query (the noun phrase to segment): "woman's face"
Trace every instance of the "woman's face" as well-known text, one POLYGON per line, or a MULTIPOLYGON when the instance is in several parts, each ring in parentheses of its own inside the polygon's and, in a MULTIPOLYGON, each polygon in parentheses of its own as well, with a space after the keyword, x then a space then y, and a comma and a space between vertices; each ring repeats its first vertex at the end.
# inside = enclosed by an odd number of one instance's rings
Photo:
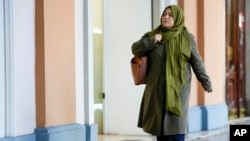
POLYGON ((172 8, 167 8, 164 12, 161 18, 161 22, 164 27, 169 29, 170 28, 174 26, 174 20, 173 15, 171 9, 172 8))

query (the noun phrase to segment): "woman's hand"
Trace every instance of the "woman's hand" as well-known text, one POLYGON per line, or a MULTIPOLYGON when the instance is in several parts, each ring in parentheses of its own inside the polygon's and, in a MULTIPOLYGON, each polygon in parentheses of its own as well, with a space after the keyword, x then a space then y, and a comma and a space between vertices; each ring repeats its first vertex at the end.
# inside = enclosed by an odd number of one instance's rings
POLYGON ((210 93, 214 90, 209 89, 211 90, 204 90, 208 93, 210 93))
POLYGON ((160 34, 156 34, 154 35, 155 43, 156 43, 160 42, 162 38, 162 35, 160 34))

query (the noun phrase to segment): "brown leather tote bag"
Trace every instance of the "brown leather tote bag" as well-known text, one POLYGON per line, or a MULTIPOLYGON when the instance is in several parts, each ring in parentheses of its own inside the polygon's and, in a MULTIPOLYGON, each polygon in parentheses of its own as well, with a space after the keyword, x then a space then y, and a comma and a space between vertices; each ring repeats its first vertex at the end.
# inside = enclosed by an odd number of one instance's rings
POLYGON ((147 67, 147 56, 140 57, 134 56, 131 60, 131 69, 134 82, 135 85, 146 84, 147 67))

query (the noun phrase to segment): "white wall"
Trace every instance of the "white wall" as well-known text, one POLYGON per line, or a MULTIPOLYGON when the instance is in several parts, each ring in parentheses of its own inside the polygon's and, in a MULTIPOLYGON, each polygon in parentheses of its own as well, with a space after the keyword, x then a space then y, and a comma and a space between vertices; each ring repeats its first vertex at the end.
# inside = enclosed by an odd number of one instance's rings
POLYGON ((92 0, 87 0, 83 1, 83 14, 84 12, 83 22, 83 66, 84 64, 83 69, 84 69, 83 73, 83 84, 84 90, 83 88, 84 100, 84 124, 93 124, 94 122, 94 95, 93 76, 93 41, 92 22, 92 0))
POLYGON ((4 22, 1 21, 4 21, 4 9, 3 0, 0 0, 0 32, 0 114, 0 138, 4 137, 5 133, 5 68, 4 63, 5 59, 4 54, 5 53, 4 46, 4 22))
POLYGON ((13 0, 13 32, 12 39, 13 37, 12 43, 13 51, 12 49, 13 61, 12 67, 13 71, 13 85, 12 89, 13 93, 13 109, 5 112, 13 112, 13 128, 14 136, 24 135, 33 133, 36 126, 35 99, 35 14, 35 0, 25 0, 19 1, 13 0))
POLYGON ((83 77, 84 72, 83 67, 83 41, 83 25, 84 21, 83 16, 84 12, 83 11, 83 1, 81 0, 75 0, 75 58, 76 64, 75 62, 76 72, 76 95, 76 122, 79 123, 84 124, 84 92, 83 83, 84 75, 83 77))
POLYGON ((18 1, 6 0, 3 6, 3 0, 0 0, 0 17, 1 21, 0 30, 1 37, 6 37, 0 39, 0 84, 1 88, 0 95, 1 96, 0 103, 0 114, 1 112, 0 121, 0 138, 30 134, 34 132, 34 128, 36 127, 35 118, 35 59, 35 53, 34 14, 35 11, 34 6, 34 0, 28 0, 18 1))

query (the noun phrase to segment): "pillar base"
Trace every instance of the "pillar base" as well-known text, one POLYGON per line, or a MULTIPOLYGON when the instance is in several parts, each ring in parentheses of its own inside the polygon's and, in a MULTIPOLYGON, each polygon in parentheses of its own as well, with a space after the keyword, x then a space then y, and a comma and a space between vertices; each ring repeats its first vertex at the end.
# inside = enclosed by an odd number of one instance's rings
POLYGON ((206 130, 210 130, 224 127, 228 125, 228 108, 225 102, 221 104, 209 105, 192 107, 189 110, 188 131, 189 133, 199 131, 206 130))

